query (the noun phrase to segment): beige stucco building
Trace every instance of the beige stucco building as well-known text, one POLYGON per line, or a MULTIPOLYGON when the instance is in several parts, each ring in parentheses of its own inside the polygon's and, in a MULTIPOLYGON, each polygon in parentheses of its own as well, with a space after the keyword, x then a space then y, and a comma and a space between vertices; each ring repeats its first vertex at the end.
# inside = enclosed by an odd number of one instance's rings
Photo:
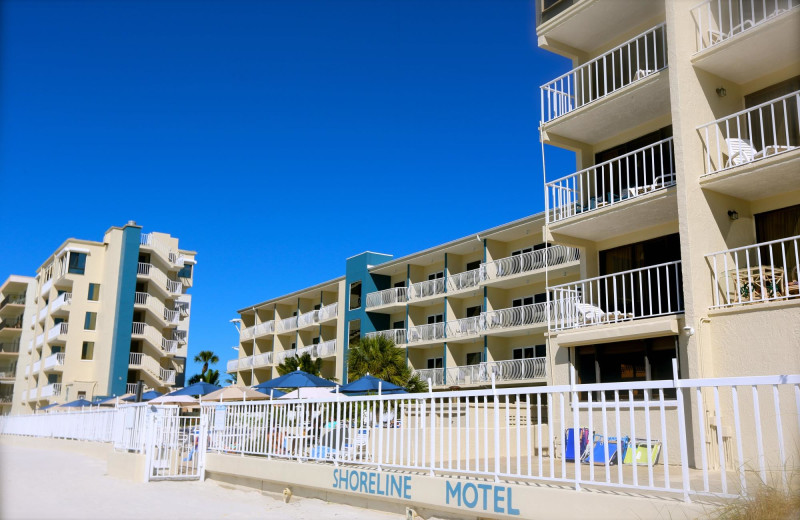
POLYGON ((323 375, 345 381, 346 344, 364 335, 385 334, 406 351, 409 365, 437 388, 486 386, 493 374, 499 384, 566 384, 574 367, 578 383, 672 378, 672 358, 678 358, 680 377, 710 377, 800 372, 800 303, 798 285, 800 226, 800 132, 798 121, 800 85, 800 10, 788 2, 712 1, 699 6, 687 1, 541 0, 536 3, 538 46, 572 59, 573 69, 541 86, 541 136, 545 158, 545 212, 398 259, 367 252, 347 260, 345 277, 238 310, 242 324, 239 358, 227 366, 245 384, 257 384, 276 375, 274 367, 286 357, 307 351, 324 359, 323 375), (547 158, 552 146, 576 152, 574 171, 550 170, 547 158))
POLYGON ((176 238, 157 232, 143 234, 140 226, 130 221, 126 226, 109 228, 101 242, 69 238, 37 269, 35 278, 11 276, 1 288, 0 318, 11 326, 0 329, 2 366, 12 366, 7 358, 13 353, 15 370, 11 414, 27 413, 50 404, 68 402, 82 397, 88 400, 131 392, 139 380, 145 387, 163 392, 183 385, 192 297, 187 292, 192 283, 196 252, 181 249, 176 238))

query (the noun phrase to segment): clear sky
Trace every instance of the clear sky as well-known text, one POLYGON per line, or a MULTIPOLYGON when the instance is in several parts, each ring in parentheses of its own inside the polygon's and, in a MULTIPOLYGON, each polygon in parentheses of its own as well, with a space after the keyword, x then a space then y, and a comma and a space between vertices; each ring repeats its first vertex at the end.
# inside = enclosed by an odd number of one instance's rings
MULTIPOLYGON (((543 210, 542 161, 538 136, 539 86, 570 69, 569 61, 536 48, 532 0, 395 0, 127 1, 3 0, 0 54, 0 192, 3 196, 0 274, 32 274, 66 237, 101 240, 105 229, 134 219, 148 231, 164 231, 180 238, 181 246, 198 251, 188 355, 210 348, 219 354, 221 374, 239 339, 229 321, 237 309, 342 275, 347 257, 368 250, 402 256, 543 210)), ((574 171, 572 155, 547 147, 548 179, 574 171)), ((199 371, 196 364, 187 363, 187 376, 199 371)))

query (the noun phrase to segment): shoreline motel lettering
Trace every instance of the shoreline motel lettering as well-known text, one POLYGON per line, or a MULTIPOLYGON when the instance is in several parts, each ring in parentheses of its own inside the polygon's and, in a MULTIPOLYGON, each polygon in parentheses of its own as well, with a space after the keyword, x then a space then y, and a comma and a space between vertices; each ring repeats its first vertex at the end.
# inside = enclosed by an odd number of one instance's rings
POLYGON ((489 484, 480 484, 459 482, 452 486, 451 481, 446 481, 446 504, 450 506, 452 498, 458 507, 464 506, 470 509, 476 509, 514 516, 520 515, 520 510, 513 507, 512 498, 512 488, 508 487, 489 484))
POLYGON ((333 488, 337 489, 390 497, 394 497, 409 500, 411 499, 411 476, 387 474, 372 471, 333 469, 333 488))

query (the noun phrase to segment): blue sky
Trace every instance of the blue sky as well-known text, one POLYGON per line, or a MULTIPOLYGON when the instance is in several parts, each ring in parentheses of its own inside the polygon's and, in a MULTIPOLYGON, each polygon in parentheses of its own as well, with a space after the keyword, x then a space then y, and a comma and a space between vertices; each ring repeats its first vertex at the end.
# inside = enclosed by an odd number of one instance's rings
MULTIPOLYGON (((537 129, 540 85, 568 70, 569 61, 536 48, 532 2, 524 0, 200 1, 3 1, 0 96, 0 188, 5 200, 0 274, 31 274, 66 237, 100 240, 106 228, 135 219, 147 231, 164 231, 180 238, 182 247, 198 251, 190 335, 190 357, 203 348, 218 352, 223 362, 236 356, 237 333, 229 322, 239 308, 341 275, 346 258, 368 249, 400 256, 543 210, 542 161, 537 129)), ((565 175, 575 169, 571 154, 547 148, 548 179, 565 175)), ((187 374, 198 372, 197 364, 188 363, 187 374)))

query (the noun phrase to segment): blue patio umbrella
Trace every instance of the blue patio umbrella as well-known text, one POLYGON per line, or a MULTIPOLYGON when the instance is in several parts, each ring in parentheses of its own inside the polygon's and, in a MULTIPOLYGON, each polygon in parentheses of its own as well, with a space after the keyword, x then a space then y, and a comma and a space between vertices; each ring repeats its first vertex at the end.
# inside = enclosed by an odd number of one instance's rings
POLYGON ((253 388, 256 390, 267 395, 271 395, 271 397, 276 399, 286 394, 287 393, 276 389, 265 389, 253 388))
POLYGON ((363 395, 376 394, 380 391, 381 394, 395 394, 408 393, 403 388, 368 374, 363 377, 339 388, 339 392, 349 395, 363 395))
POLYGON ((84 407, 91 406, 94 404, 93 403, 83 398, 81 398, 74 401, 63 404, 59 407, 84 407))
POLYGON ((185 395, 194 396, 202 396, 220 389, 222 387, 204 382, 200 382, 188 386, 182 389, 172 392, 166 395, 173 396, 185 395))
POLYGON ((253 387, 255 389, 260 391, 278 388, 297 388, 320 387, 335 387, 336 383, 319 377, 297 369, 280 377, 260 384, 253 387))
MULTIPOLYGON (((163 394, 153 390, 142 393, 142 401, 148 401, 153 399, 162 395, 163 394)), ((133 395, 127 397, 123 399, 123 401, 130 402, 135 402, 137 396, 133 395)))
POLYGON ((40 412, 42 410, 46 410, 54 407, 59 405, 57 403, 53 403, 43 407, 39 408, 40 412))

